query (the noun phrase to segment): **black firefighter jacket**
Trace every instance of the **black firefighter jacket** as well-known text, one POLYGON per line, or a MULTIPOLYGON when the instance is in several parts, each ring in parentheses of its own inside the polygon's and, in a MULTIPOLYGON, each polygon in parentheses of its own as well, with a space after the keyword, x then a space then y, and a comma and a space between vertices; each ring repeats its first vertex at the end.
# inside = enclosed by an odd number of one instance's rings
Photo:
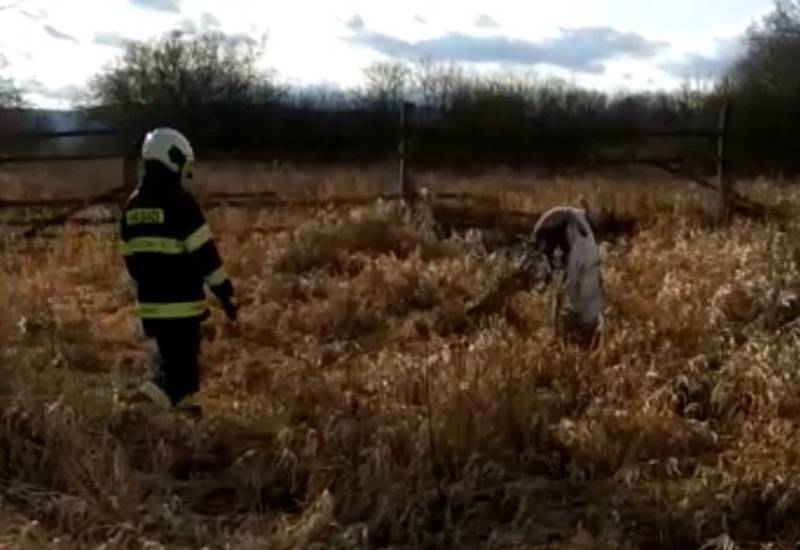
POLYGON ((136 284, 138 312, 147 333, 161 325, 160 321, 183 319, 203 319, 209 315, 204 289, 206 283, 222 303, 233 295, 233 286, 224 268, 210 229, 197 202, 180 184, 177 176, 157 166, 146 171, 142 184, 128 200, 123 210, 120 225, 122 251, 128 271, 136 284))

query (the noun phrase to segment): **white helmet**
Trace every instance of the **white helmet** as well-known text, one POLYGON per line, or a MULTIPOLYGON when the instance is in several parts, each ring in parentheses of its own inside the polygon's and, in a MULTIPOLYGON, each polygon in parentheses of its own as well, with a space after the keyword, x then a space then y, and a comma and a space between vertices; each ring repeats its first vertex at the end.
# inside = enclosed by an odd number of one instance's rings
POLYGON ((176 129, 161 127, 148 132, 143 142, 141 155, 143 160, 152 160, 159 161, 172 171, 181 175, 186 178, 192 178, 192 165, 195 159, 193 149, 187 138, 176 129))

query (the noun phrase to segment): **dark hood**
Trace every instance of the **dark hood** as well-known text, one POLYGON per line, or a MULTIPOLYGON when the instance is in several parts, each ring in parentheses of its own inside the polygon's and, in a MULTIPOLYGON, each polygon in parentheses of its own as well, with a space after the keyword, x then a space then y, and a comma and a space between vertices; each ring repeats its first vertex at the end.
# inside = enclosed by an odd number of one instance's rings
POLYGON ((180 174, 174 172, 165 167, 162 163, 151 161, 145 162, 142 182, 140 186, 140 192, 144 195, 156 195, 171 194, 182 190, 180 174))

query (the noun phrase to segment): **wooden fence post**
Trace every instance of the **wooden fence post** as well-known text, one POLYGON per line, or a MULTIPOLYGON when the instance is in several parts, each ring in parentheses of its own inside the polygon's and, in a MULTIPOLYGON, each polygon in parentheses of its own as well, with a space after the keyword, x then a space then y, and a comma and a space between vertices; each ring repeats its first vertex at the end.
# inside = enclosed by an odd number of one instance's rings
POLYGON ((400 113, 400 132, 398 148, 399 161, 398 174, 398 192, 404 201, 411 201, 414 197, 414 191, 412 182, 408 172, 408 127, 411 120, 411 116, 414 108, 414 104, 409 102, 403 102, 400 113))
POLYGON ((128 190, 132 192, 136 188, 138 181, 138 167, 137 158, 131 153, 129 153, 123 157, 122 164, 122 180, 121 184, 128 190))
POLYGON ((120 184, 123 191, 121 200, 125 201, 130 194, 138 187, 140 175, 140 167, 139 163, 141 142, 130 137, 126 132, 122 140, 124 144, 124 149, 122 161, 122 180, 120 184))
POLYGON ((720 112, 718 131, 717 164, 717 182, 720 195, 719 215, 722 222, 729 222, 732 216, 732 201, 733 195, 732 180, 727 172, 728 164, 726 144, 731 107, 730 99, 725 99, 724 103, 720 112))

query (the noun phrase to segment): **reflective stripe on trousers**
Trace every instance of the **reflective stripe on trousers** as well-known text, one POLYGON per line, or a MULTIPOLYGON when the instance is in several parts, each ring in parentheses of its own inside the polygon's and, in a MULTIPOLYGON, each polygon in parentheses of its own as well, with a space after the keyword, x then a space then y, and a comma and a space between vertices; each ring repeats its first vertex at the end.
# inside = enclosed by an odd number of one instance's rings
POLYGON ((170 303, 138 303, 137 312, 140 318, 145 319, 172 319, 198 317, 203 315, 206 312, 207 304, 205 300, 199 301, 170 303))

